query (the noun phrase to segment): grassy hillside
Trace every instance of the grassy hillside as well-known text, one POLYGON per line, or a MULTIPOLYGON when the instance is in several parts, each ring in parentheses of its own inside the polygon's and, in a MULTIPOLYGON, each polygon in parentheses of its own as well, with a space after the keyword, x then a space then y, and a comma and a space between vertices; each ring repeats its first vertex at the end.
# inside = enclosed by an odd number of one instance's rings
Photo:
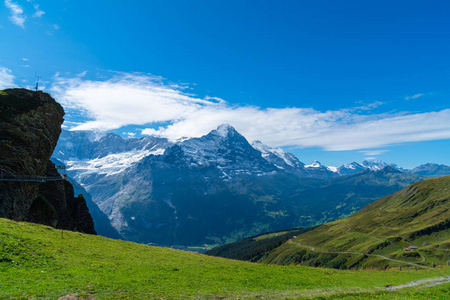
MULTIPOLYGON (((416 183, 400 191, 366 206, 352 216, 319 226, 307 232, 297 235, 281 245, 263 254, 257 261, 274 264, 300 264, 312 266, 321 266, 344 269, 355 268, 385 269, 390 268, 404 269, 431 268, 438 265, 447 265, 450 259, 450 176, 426 180, 416 183), (417 249, 404 250, 409 247, 417 247, 417 249)), ((229 246, 236 253, 242 251, 229 246)))
POLYGON ((164 248, 153 247, 72 232, 62 232, 49 227, 0 219, 0 299, 56 299, 64 295, 73 295, 81 298, 98 299, 147 299, 162 298, 166 299, 207 298, 299 298, 314 296, 326 296, 337 299, 363 299, 377 296, 388 298, 394 296, 405 299, 413 297, 424 299, 440 299, 448 292, 449 284, 443 284, 426 290, 416 287, 394 291, 384 290, 387 285, 397 285, 415 280, 445 276, 450 272, 448 268, 402 272, 344 271, 293 266, 278 266, 229 260, 164 248))
POLYGON ((274 232, 258 235, 241 240, 237 242, 226 244, 212 249, 206 252, 205 254, 213 256, 217 256, 231 259, 235 259, 244 261, 257 262, 266 257, 267 253, 275 249, 295 236, 312 229, 311 227, 307 229, 297 229, 274 232))
POLYGON ((415 174, 403 173, 388 166, 382 170, 378 171, 365 170, 354 174, 338 177, 333 179, 326 185, 303 190, 296 194, 292 193, 290 198, 295 207, 301 212, 301 217, 297 222, 296 227, 301 227, 305 228, 333 221, 350 215, 358 211, 366 205, 400 190, 413 183, 425 179, 415 174))

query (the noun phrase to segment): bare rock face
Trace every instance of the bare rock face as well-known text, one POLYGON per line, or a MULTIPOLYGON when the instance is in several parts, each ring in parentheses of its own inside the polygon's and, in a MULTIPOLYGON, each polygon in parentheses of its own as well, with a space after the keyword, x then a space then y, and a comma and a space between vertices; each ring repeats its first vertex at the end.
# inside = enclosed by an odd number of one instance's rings
POLYGON ((72 185, 66 180, 44 182, 44 178, 60 176, 55 167, 49 160, 58 140, 63 122, 64 110, 49 94, 40 91, 36 92, 24 89, 7 89, 0 92, 0 216, 19 221, 30 221, 40 223, 67 230, 77 230, 89 233, 95 233, 91 216, 89 215, 84 198, 74 198, 72 185), (3 180, 6 178, 25 179, 22 181, 3 180))
MULTIPOLYGON (((51 226, 60 229, 64 229, 78 231, 85 233, 96 234, 94 228, 94 224, 85 200, 81 194, 74 198, 74 189, 71 183, 67 180, 58 180, 43 183, 39 185, 38 196, 33 202, 31 206, 27 217, 27 221, 51 226)), ((46 175, 49 178, 60 176, 52 161, 48 161, 46 175)))

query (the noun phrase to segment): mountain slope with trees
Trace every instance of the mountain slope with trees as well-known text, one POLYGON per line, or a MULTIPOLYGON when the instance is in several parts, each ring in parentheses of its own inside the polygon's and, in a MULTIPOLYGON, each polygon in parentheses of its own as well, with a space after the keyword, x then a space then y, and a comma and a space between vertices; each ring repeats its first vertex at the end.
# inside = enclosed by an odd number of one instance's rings
MULTIPOLYGON (((299 264, 340 268, 385 268, 390 267, 431 268, 437 265, 446 265, 449 259, 450 243, 450 176, 421 181, 366 206, 352 216, 319 226, 309 231, 294 236, 280 246, 264 253, 257 261, 272 264, 299 264)), ((245 256, 245 252, 234 248, 234 253, 240 253, 241 257, 245 256)), ((212 255, 218 254, 218 250, 213 250, 212 255)), ((233 249, 232 245, 227 245, 228 249, 233 249)))

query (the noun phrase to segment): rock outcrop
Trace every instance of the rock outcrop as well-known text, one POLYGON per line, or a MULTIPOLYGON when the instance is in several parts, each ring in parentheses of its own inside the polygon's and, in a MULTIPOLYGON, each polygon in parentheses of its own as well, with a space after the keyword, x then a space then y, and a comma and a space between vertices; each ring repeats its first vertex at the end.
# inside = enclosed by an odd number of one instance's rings
POLYGON ((61 177, 53 164, 49 160, 58 140, 63 122, 64 110, 49 94, 40 91, 36 92, 24 89, 7 89, 0 92, 0 198, 0 216, 19 221, 29 221, 49 225, 59 229, 74 230, 95 234, 93 222, 83 197, 74 197, 72 185, 61 177), (47 181, 53 177, 54 181, 47 181))

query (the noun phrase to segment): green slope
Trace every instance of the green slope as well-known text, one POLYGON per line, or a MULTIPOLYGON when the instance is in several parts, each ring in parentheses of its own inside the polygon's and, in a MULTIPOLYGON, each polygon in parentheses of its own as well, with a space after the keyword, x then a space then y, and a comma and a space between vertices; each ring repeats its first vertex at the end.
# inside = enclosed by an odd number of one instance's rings
POLYGON ((358 211, 364 206, 377 200, 400 190, 415 182, 426 179, 418 175, 401 172, 389 166, 379 171, 366 170, 349 175, 337 177, 329 181, 327 185, 306 189, 290 196, 291 200, 294 205, 300 212, 301 217, 295 227, 305 228, 333 221, 350 215, 358 211))
POLYGON ((395 291, 384 291, 386 285, 397 285, 415 280, 444 276, 448 274, 448 268, 402 272, 344 271, 293 266, 277 266, 236 261, 202 255, 164 248, 153 247, 100 237, 71 232, 62 232, 49 227, 35 224, 21 223, 0 219, 0 299, 56 299, 64 295, 73 295, 81 298, 100 299, 140 299, 235 298, 296 298, 325 296, 337 299, 343 298, 362 299, 375 297, 388 298, 395 296, 401 298, 440 299, 448 293, 449 284, 443 284, 431 289, 421 289, 417 287, 395 291))
POLYGON ((285 238, 280 246, 279 237, 267 236, 262 248, 260 239, 266 237, 249 238, 241 242, 223 246, 208 252, 207 254, 231 258, 275 264, 292 265, 301 264, 311 266, 321 266, 344 269, 354 268, 379 269, 393 268, 404 269, 431 268, 438 265, 447 265, 450 259, 450 176, 426 180, 413 184, 402 190, 366 206, 352 216, 322 225, 301 234, 294 231, 289 231, 284 235, 290 238, 285 238), (418 249, 404 250, 415 245, 418 249))
POLYGON ((393 268, 429 268, 439 265, 446 265, 450 258, 450 176, 426 180, 413 184, 402 190, 366 206, 358 212, 349 217, 325 224, 303 234, 299 235, 268 253, 259 261, 267 263, 280 264, 300 264, 314 266, 323 266, 337 268, 374 268, 378 269, 393 268), (415 245, 418 249, 404 250, 415 245))

